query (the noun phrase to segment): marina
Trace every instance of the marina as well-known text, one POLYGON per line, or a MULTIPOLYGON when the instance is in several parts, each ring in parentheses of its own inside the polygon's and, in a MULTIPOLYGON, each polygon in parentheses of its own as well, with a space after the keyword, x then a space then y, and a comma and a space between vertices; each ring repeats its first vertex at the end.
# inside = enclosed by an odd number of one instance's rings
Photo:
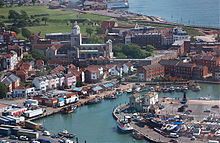
MULTIPOLYGON (((95 142, 99 143, 106 142, 117 142, 121 143, 126 142, 131 143, 135 142, 130 134, 121 134, 118 132, 117 125, 114 118, 112 118, 111 114, 113 108, 117 107, 118 105, 128 103, 128 97, 130 96, 125 93, 120 96, 115 100, 105 100, 98 104, 91 105, 79 107, 75 113, 67 114, 68 115, 55 114, 48 117, 37 120, 34 122, 40 123, 48 130, 57 133, 62 129, 66 129, 72 133, 76 134, 80 141, 95 142), (51 126, 54 122, 60 124, 57 126, 51 126), (90 125, 97 125, 95 127, 90 125)), ((218 85, 213 85, 201 84, 201 90, 197 92, 189 91, 187 93, 187 98, 192 99, 198 99, 200 95, 205 95, 209 93, 213 93, 211 96, 212 99, 218 99, 218 89, 219 91, 218 85)), ((218 104, 217 100, 212 101, 208 100, 204 102, 204 100, 189 100, 189 104, 196 104, 195 109, 201 109, 201 106, 203 109, 207 108, 203 105, 218 104), (204 103, 201 105, 199 104, 204 103)), ((159 94, 159 97, 163 97, 165 95, 174 98, 182 97, 182 93, 175 92, 173 93, 163 93, 159 94)), ((177 107, 168 106, 169 110, 175 109, 177 107)), ((141 143, 145 141, 134 140, 139 143, 141 143)), ((144 129, 143 132, 150 131, 149 129, 144 129)), ((136 128, 136 126, 133 127, 136 128)), ((161 138, 162 140, 162 135, 161 138)))

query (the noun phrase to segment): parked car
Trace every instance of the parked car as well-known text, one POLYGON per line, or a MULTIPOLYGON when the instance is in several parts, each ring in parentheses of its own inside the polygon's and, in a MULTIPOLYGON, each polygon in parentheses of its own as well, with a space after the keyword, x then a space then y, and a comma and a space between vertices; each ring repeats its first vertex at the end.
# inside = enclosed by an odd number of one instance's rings
POLYGON ((14 135, 12 135, 8 138, 15 140, 16 140, 18 139, 19 138, 14 135))
POLYGON ((21 136, 18 138, 22 141, 28 141, 28 138, 25 136, 21 136))

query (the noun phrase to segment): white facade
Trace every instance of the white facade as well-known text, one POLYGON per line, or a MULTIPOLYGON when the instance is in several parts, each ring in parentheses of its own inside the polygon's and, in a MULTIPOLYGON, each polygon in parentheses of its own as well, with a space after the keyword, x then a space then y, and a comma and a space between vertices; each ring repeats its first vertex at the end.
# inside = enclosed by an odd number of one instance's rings
POLYGON ((116 64, 115 66, 111 67, 109 70, 110 75, 115 76, 122 76, 122 68, 118 68, 116 64))
POLYGON ((181 40, 190 40, 190 36, 185 32, 187 31, 185 31, 181 28, 177 27, 173 29, 173 42, 181 40))
POLYGON ((29 88, 25 88, 15 89, 13 91, 13 95, 18 96, 26 96, 30 94, 33 94, 35 92, 35 88, 33 87, 29 88))
POLYGON ((155 105, 157 101, 158 102, 159 101, 158 98, 158 93, 154 92, 150 92, 146 94, 144 100, 145 105, 150 106, 151 105, 155 105))
POLYGON ((47 88, 45 80, 41 79, 43 78, 37 77, 35 78, 34 79, 32 82, 33 85, 35 86, 36 90, 40 90, 45 91, 47 90, 47 88))

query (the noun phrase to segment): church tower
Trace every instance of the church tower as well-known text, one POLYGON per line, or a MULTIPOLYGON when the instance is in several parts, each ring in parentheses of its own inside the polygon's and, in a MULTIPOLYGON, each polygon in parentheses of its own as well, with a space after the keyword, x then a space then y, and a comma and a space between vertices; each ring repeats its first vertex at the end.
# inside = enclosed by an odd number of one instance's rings
POLYGON ((71 47, 76 46, 80 46, 82 44, 81 39, 80 27, 79 26, 77 23, 78 22, 76 22, 72 24, 71 39, 71 47))

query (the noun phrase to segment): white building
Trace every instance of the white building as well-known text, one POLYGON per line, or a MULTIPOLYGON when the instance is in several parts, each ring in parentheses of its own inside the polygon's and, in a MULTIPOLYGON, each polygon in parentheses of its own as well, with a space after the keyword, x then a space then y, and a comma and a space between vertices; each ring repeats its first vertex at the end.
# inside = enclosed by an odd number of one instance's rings
POLYGON ((146 94, 144 100, 144 105, 147 106, 154 105, 159 101, 158 98, 158 93, 156 92, 150 92, 146 94))
POLYGON ((139 93, 135 94, 134 93, 131 97, 130 95, 129 102, 129 106, 137 111, 149 111, 150 107, 151 107, 156 104, 159 100, 158 99, 158 93, 154 92, 148 92, 148 93, 144 95, 140 95, 139 93))
POLYGON ((22 86, 15 88, 13 91, 12 95, 15 96, 26 96, 30 94, 33 94, 35 92, 35 88, 33 87, 25 88, 27 87, 20 87, 22 86))
POLYGON ((181 40, 190 40, 190 36, 187 34, 188 33, 181 28, 177 27, 173 29, 173 42, 181 40))
POLYGON ((3 67, 4 69, 9 70, 14 70, 15 67, 18 62, 18 57, 16 52, 14 51, 10 51, 10 53, 8 54, 2 55, 4 56, 3 67))
POLYGON ((34 80, 32 82, 32 83, 35 87, 36 90, 46 91, 47 89, 47 87, 48 81, 46 85, 46 78, 44 77, 38 77, 34 78, 34 80))

